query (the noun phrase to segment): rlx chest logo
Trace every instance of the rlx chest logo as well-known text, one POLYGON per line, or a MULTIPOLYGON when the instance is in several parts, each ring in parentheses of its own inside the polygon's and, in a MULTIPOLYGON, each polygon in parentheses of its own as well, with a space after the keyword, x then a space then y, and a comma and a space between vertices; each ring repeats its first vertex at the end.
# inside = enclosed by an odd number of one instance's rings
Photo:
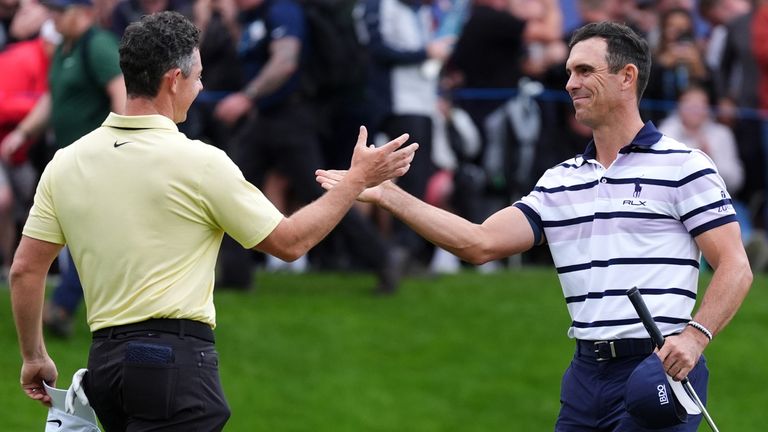
POLYGON ((623 200, 622 205, 629 206, 646 206, 647 200, 646 201, 640 200, 623 200))

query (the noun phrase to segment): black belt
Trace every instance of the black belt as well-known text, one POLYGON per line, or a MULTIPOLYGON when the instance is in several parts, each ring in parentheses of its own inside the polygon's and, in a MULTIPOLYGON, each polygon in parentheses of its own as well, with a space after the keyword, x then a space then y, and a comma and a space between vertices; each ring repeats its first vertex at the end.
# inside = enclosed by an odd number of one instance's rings
POLYGON ((186 319, 150 319, 145 321, 99 329, 92 333, 92 338, 111 338, 118 335, 141 332, 157 332, 162 333, 177 334, 181 337, 190 336, 210 342, 215 342, 214 333, 212 329, 208 324, 198 321, 186 319))
POLYGON ((637 356, 646 356, 653 352, 655 347, 651 339, 619 339, 615 340, 605 340, 601 341, 585 340, 577 340, 577 350, 578 354, 586 357, 591 357, 599 361, 609 360, 615 358, 637 356))

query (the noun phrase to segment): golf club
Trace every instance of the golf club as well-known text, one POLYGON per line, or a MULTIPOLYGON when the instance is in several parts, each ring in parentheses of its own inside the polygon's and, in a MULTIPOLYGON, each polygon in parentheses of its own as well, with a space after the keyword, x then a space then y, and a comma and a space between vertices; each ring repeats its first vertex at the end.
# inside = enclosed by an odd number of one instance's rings
MULTIPOLYGON (((633 287, 626 292, 640 318, 642 323, 650 335, 653 342, 660 349, 665 342, 664 337, 652 317, 644 301, 640 292, 637 287, 633 287)), ((700 409, 705 419, 712 431, 719 432, 719 430, 692 386, 686 376, 681 382, 686 391, 700 409)))

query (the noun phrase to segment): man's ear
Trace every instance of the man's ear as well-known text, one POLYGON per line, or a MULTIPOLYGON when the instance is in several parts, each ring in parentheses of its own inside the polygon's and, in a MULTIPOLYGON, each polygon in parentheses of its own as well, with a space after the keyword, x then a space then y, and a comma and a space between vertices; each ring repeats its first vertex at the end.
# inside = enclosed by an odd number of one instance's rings
POLYGON ((623 79, 622 82, 622 88, 629 89, 637 85, 639 70, 636 65, 632 64, 627 64, 624 68, 622 72, 623 79))
POLYGON ((181 69, 175 68, 166 72, 165 77, 168 80, 170 92, 174 94, 177 93, 178 89, 179 82, 181 79, 181 69))

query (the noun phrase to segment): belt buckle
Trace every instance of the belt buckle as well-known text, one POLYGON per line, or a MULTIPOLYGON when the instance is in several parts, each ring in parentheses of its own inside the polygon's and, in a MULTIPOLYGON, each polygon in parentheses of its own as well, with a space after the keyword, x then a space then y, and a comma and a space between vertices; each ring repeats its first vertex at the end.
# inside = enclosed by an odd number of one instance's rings
POLYGON ((614 341, 607 341, 598 341, 594 342, 595 352, 597 361, 604 361, 612 359, 617 357, 615 347, 614 341))

